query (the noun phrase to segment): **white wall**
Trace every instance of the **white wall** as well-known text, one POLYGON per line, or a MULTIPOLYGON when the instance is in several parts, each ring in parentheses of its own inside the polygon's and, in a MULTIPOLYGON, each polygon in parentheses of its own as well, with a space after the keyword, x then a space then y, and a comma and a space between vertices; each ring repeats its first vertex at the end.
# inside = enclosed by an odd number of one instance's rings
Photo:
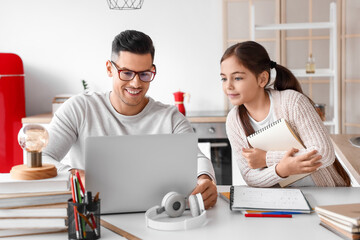
POLYGON ((221 0, 145 0, 142 9, 122 11, 109 9, 106 0, 15 0, 0 0, 0 52, 10 52, 18 54, 24 62, 26 97, 26 115, 32 115, 51 111, 51 101, 56 94, 69 93, 76 94, 82 91, 81 79, 85 79, 89 84, 92 90, 99 91, 111 90, 111 79, 107 77, 105 69, 105 61, 110 58, 111 43, 115 35, 126 29, 134 29, 142 31, 149 35, 154 41, 156 51, 155 57, 158 73, 155 79, 152 83, 148 94, 157 100, 170 104, 174 103, 172 93, 180 89, 191 94, 190 103, 185 105, 187 110, 195 111, 200 110, 223 110, 224 102, 219 74, 219 61, 222 54, 222 17, 221 0))

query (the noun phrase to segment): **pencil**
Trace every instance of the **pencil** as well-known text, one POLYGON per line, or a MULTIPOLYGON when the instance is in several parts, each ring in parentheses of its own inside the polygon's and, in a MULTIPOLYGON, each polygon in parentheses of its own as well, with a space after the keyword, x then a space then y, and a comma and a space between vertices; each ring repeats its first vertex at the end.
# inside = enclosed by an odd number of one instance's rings
MULTIPOLYGON (((74 175, 74 186, 76 189, 76 191, 78 195, 78 203, 83 203, 83 200, 82 200, 80 187, 79 180, 76 175, 75 177, 74 175)), ((83 219, 79 217, 80 218, 81 226, 83 234, 83 237, 86 238, 86 234, 85 223, 83 219)))
MULTIPOLYGON (((80 236, 79 225, 77 211, 75 204, 73 207, 75 223, 76 234, 76 238, 79 239, 80 239, 80 236)), ((72 193, 73 203, 76 203, 75 191, 73 177, 71 174, 71 187, 72 193)))
POLYGON ((81 190, 82 194, 82 196, 85 196, 85 189, 83 184, 79 173, 77 169, 75 172, 75 173, 77 177, 81 190))
POLYGON ((274 214, 245 214, 245 217, 265 217, 280 218, 292 218, 292 215, 288 214, 280 214, 282 215, 274 214))
POLYGON ((99 236, 99 234, 97 230, 96 220, 95 219, 93 214, 91 213, 90 212, 90 217, 92 222, 93 222, 94 229, 96 236, 99 236))

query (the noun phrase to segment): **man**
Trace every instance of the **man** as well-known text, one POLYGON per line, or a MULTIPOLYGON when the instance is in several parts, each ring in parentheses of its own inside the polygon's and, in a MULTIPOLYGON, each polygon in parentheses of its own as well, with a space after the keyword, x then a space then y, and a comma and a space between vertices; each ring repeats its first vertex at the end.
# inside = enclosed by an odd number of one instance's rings
MULTIPOLYGON (((153 63, 155 50, 151 38, 144 33, 132 30, 127 30, 116 36, 112 44, 112 51, 111 60, 106 62, 107 75, 113 79, 113 90, 105 93, 87 93, 78 95, 66 101, 60 109, 55 113, 49 129, 50 141, 43 154, 43 162, 54 163, 58 171, 78 169, 84 181, 84 144, 87 136, 106 136, 140 134, 173 134, 193 132, 191 125, 183 115, 173 106, 165 105, 146 96, 150 83, 155 78, 156 68, 153 63), (65 155, 70 150, 70 167, 59 162, 65 155)), ((198 157, 198 178, 197 185, 192 194, 201 193, 203 198, 206 210, 216 204, 217 194, 214 171, 211 162, 199 150, 198 157)))

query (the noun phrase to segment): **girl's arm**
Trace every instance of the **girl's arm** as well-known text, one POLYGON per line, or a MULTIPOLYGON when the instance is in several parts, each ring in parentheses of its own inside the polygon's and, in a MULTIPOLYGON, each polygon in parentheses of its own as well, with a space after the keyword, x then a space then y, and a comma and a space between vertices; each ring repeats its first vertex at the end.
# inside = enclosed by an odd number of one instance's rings
POLYGON ((227 134, 232 148, 234 158, 246 183, 250 186, 265 187, 271 187, 279 182, 284 179, 277 175, 275 170, 276 164, 268 167, 269 168, 252 169, 248 166, 247 161, 242 155, 242 148, 248 148, 249 146, 246 140, 245 134, 243 131, 237 116, 237 112, 234 108, 229 114, 227 118, 226 127, 227 134))
MULTIPOLYGON (((333 163, 335 159, 335 155, 333 147, 328 132, 314 108, 306 96, 300 94, 293 105, 288 104, 288 109, 287 120, 300 137, 305 145, 306 149, 300 149, 298 153, 294 156, 302 155, 310 152, 316 150, 321 157, 320 161, 322 164, 319 168, 323 168, 327 167, 333 163)), ((268 151, 266 155, 266 162, 268 166, 276 165, 285 156, 286 152, 284 151, 268 151)))

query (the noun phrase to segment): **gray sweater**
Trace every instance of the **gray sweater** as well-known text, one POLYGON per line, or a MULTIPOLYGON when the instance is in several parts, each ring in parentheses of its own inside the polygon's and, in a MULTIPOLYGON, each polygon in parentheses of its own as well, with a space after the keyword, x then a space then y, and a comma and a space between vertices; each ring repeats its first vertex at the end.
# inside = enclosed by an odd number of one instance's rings
MULTIPOLYGON (((163 104, 155 101, 149 97, 149 101, 145 108, 137 115, 127 116, 118 113, 111 104, 110 99, 110 92, 104 93, 93 93, 81 94, 73 97, 66 101, 57 111, 54 115, 49 128, 49 143, 43 152, 43 162, 53 164, 57 167, 58 171, 69 170, 70 168, 85 169, 84 151, 85 147, 85 139, 89 136, 110 136, 123 135, 146 134, 168 134, 189 133, 193 132, 192 128, 188 120, 173 106, 163 104), (60 162, 69 151, 69 165, 60 162)), ((206 174, 215 181, 215 175, 211 161, 202 154, 199 149, 198 156, 198 175, 206 174)))

